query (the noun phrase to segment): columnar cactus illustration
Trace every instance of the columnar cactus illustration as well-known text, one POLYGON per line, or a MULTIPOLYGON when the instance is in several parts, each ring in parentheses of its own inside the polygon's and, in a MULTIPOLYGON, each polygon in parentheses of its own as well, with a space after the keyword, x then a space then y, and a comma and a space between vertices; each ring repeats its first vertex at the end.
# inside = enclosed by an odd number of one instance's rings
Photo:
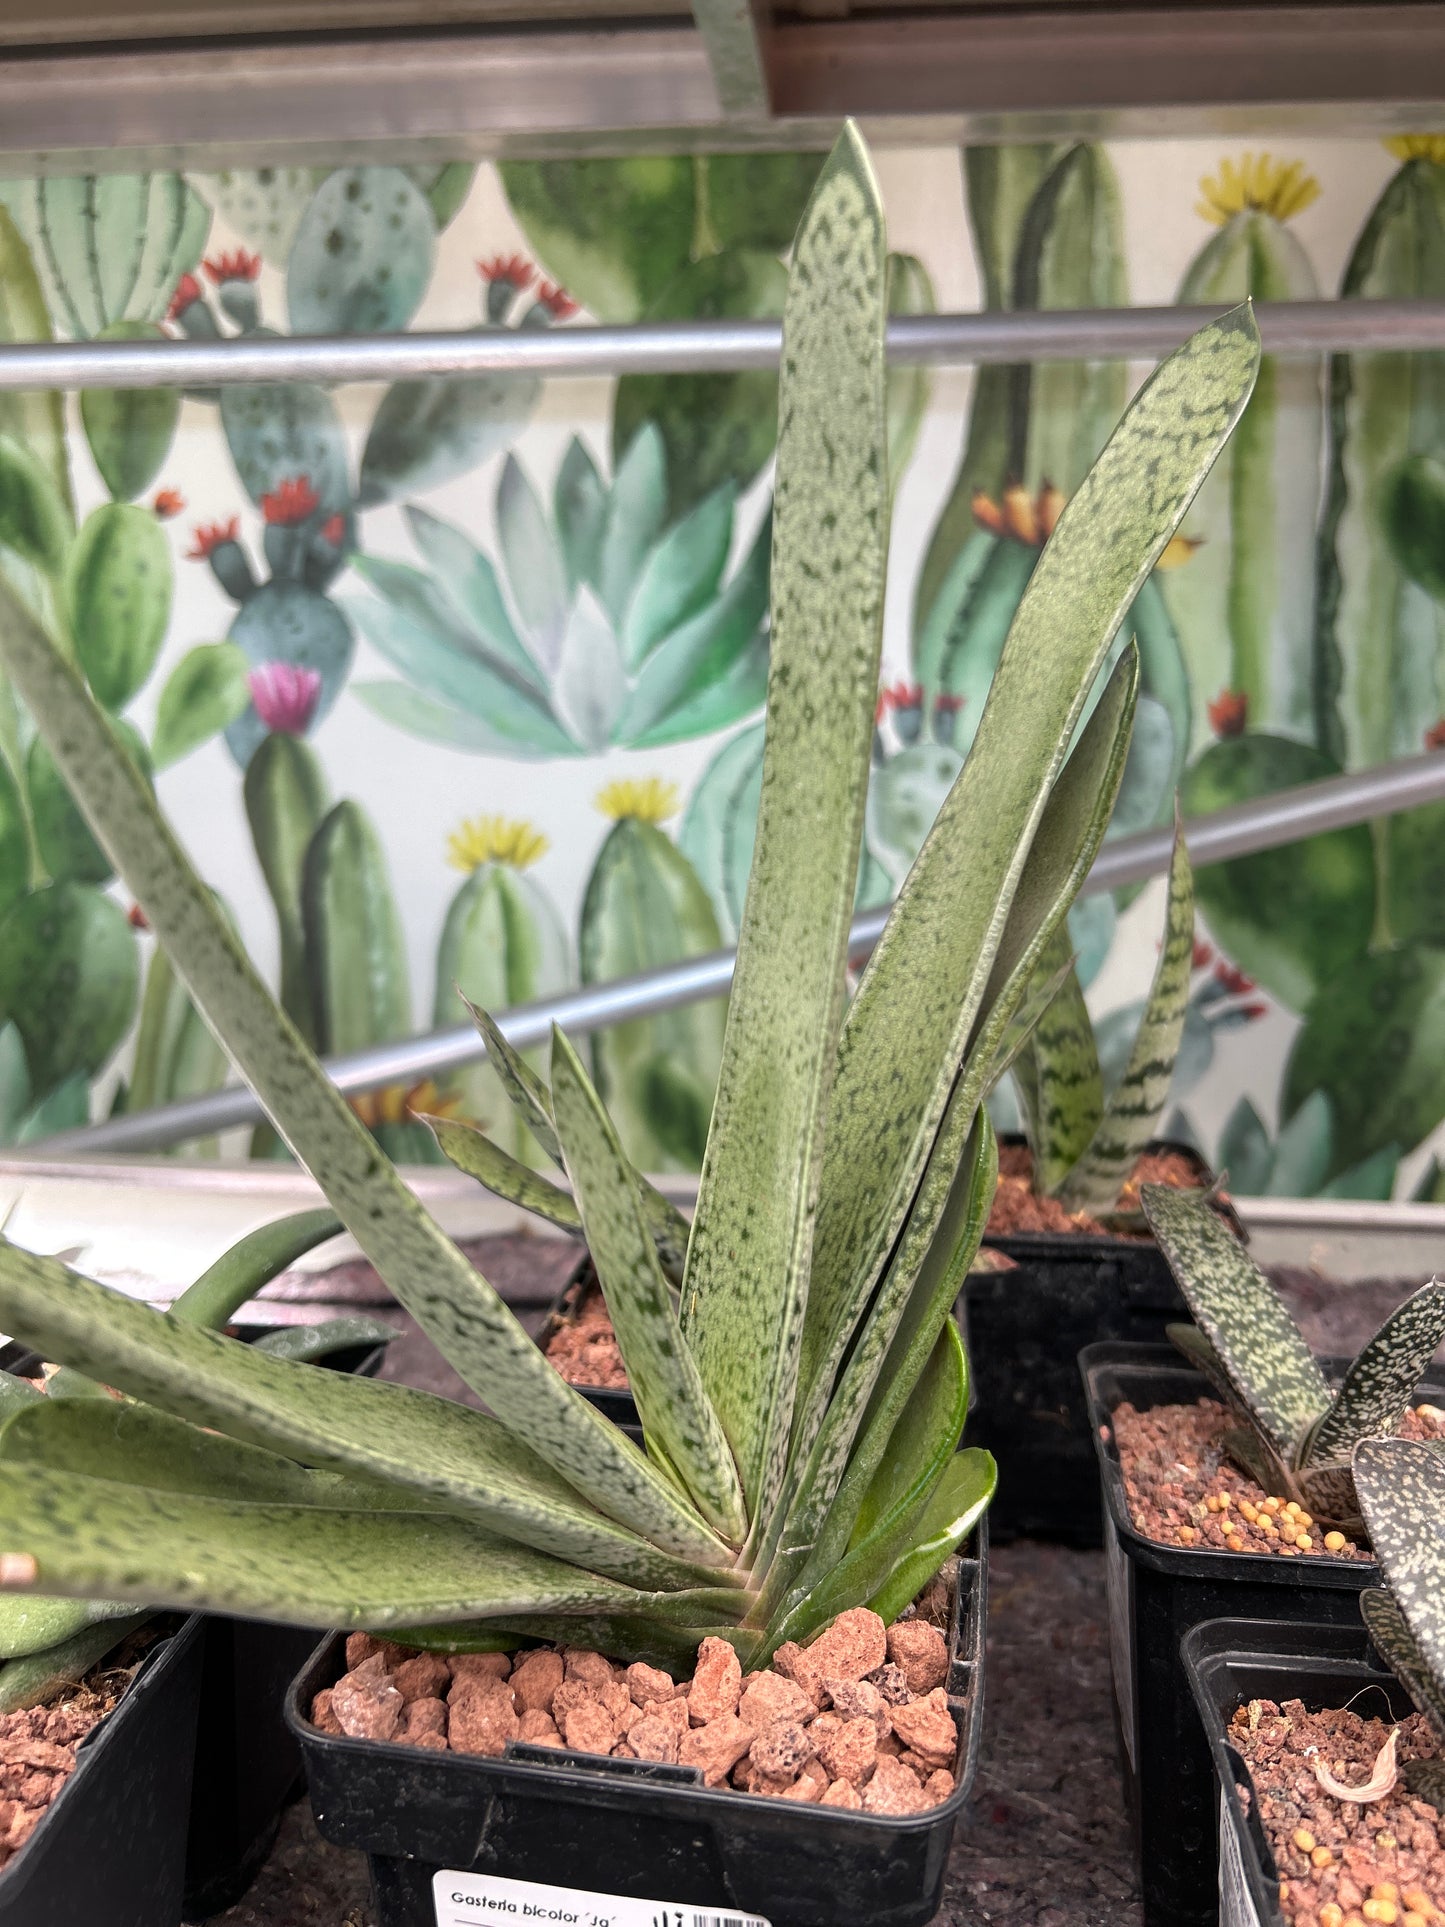
MULTIPOLYGON (((501 1012, 562 990, 571 978, 568 941, 556 908, 529 872, 548 847, 547 838, 526 822, 495 815, 465 819, 448 838, 448 860, 466 876, 448 908, 437 951, 432 1027, 445 1028, 467 1020, 469 1005, 501 1012)), ((467 1119, 482 1127, 513 1156, 535 1162, 543 1155, 506 1098, 495 1071, 485 1062, 456 1074, 445 1087, 467 1119)))
MULTIPOLYGON (((1166 592, 1193 680, 1206 698, 1233 691, 1247 700, 1251 724, 1308 741, 1313 738, 1312 665, 1315 553, 1322 433, 1322 363, 1318 357, 1264 358, 1256 389, 1233 443, 1191 510, 1185 529, 1203 545, 1192 566, 1168 584, 1166 592)), ((1309 257, 1287 224, 1318 197, 1318 184, 1299 163, 1248 152, 1201 181, 1197 212, 1218 229, 1187 269, 1177 296, 1182 303, 1214 305, 1250 297, 1269 301, 1317 299, 1320 291, 1309 257)))
MULTIPOLYGON (((1315 698, 1317 741, 1343 767, 1367 765, 1418 752, 1424 736, 1445 710, 1440 670, 1445 610, 1404 573, 1381 522, 1391 476, 1407 458, 1445 448, 1445 353, 1356 351, 1331 358, 1327 500, 1319 538, 1318 630, 1315 698)), ((1345 299, 1445 298, 1445 136, 1397 137, 1386 144, 1401 163, 1371 212, 1349 260, 1340 291, 1345 299)))
MULTIPOLYGON (((588 880, 581 916, 579 950, 582 982, 603 982, 720 949, 721 933, 708 896, 689 862, 660 825, 678 809, 674 785, 651 779, 610 783, 598 796, 598 807, 614 821, 588 880)), ((706 1140, 722 1046, 727 1000, 719 999, 615 1025, 594 1034, 592 1042, 593 1074, 633 1163, 644 1172, 697 1170, 706 1140)))
POLYGON ((726 483, 676 523, 668 523, 666 465, 661 435, 651 423, 636 435, 609 488, 580 439, 573 439, 559 472, 549 513, 519 462, 507 457, 496 498, 500 569, 459 529, 414 506, 405 512, 426 570, 372 556, 357 556, 355 566, 374 594, 347 598, 344 606, 362 634, 406 680, 357 685, 357 692, 376 713, 412 732, 453 746, 508 756, 562 756, 594 753, 613 744, 651 747, 719 729, 759 706, 766 690, 769 523, 765 518, 739 566, 726 574, 734 524, 734 489, 726 483))

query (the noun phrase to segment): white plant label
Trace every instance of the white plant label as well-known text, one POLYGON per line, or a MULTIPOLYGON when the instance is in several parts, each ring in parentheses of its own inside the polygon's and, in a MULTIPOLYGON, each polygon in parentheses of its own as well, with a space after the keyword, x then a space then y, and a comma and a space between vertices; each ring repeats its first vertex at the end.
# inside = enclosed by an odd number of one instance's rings
POLYGON ((1219 1855, 1220 1927, 1261 1927, 1260 1916, 1249 1889, 1239 1842, 1223 1789, 1220 1789, 1218 1830, 1219 1855))
POLYGON ((729 1909, 622 1897, 490 1875, 443 1870, 434 1875, 433 1894, 437 1927, 475 1927, 475 1923, 532 1923, 534 1927, 771 1927, 764 1917, 729 1909))

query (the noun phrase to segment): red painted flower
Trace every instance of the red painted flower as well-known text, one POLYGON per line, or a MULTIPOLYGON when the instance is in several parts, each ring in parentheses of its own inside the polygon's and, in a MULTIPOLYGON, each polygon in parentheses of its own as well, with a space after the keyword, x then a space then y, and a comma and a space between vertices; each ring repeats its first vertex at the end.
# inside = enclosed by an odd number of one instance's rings
POLYGON ((899 682, 885 692, 891 707, 896 710, 922 708, 923 692, 921 685, 899 682))
POLYGON ((192 274, 186 273, 178 281, 167 310, 166 319, 175 322, 194 303, 202 298, 202 290, 200 284, 192 274))
POLYGON ((579 304, 558 285, 545 281, 538 286, 537 303, 544 308, 554 320, 564 321, 579 313, 579 304))
POLYGON ((303 734, 313 715, 321 689, 321 674, 316 670, 274 660, 251 671, 247 679, 253 702, 262 722, 273 732, 295 735, 303 734))
POLYGON ((1445 718, 1443 718, 1426 730, 1424 736, 1424 745, 1427 750, 1437 750, 1445 748, 1445 718))
POLYGON ((261 504, 264 520, 271 526, 290 527, 306 521, 317 509, 320 499, 306 475, 282 479, 274 491, 262 495, 261 504))
POLYGON ((1237 967, 1223 957, 1215 964, 1214 977, 1229 993, 1237 995, 1248 995, 1257 989, 1257 983, 1237 967))
POLYGON ((1202 939, 1196 938, 1193 943, 1192 964, 1194 969, 1200 969, 1208 966, 1213 959, 1214 953, 1211 945, 1202 939))
POLYGON ((1256 1001, 1240 1007, 1242 1016, 1247 1020, 1252 1021, 1265 1017, 1268 1013, 1268 1005, 1261 1001, 1256 1001))
POLYGON ((218 547, 239 541, 239 517, 233 516, 227 522, 208 525, 198 525, 193 531, 193 546, 187 553, 187 559, 198 560, 208 559, 218 547))
POLYGON ((206 258, 203 263, 204 270, 211 280, 218 285, 227 281, 253 281, 258 278, 262 264, 261 257, 244 249, 238 249, 231 252, 223 252, 214 258, 206 258))
POLYGON ((536 269, 525 257, 516 254, 509 256, 498 255, 487 260, 476 260, 477 273, 488 283, 505 282, 520 292, 530 287, 536 278, 536 269))
POLYGON ((178 489, 164 487, 157 491, 152 501, 152 509, 157 518, 163 520, 171 519, 183 512, 186 500, 178 489))
POLYGON ((345 537, 345 517, 339 512, 329 517, 322 525, 320 533, 323 539, 333 547, 340 547, 345 537))
POLYGON ((143 931, 151 929, 148 920, 139 904, 133 904, 127 914, 127 920, 134 929, 143 931))
POLYGON ((1224 740, 1242 735, 1246 727, 1249 697, 1244 692, 1225 690, 1207 705, 1209 723, 1216 736, 1224 740))
POLYGON ((935 697, 935 713, 947 715, 955 715, 965 706, 966 698, 959 694, 944 692, 935 697))

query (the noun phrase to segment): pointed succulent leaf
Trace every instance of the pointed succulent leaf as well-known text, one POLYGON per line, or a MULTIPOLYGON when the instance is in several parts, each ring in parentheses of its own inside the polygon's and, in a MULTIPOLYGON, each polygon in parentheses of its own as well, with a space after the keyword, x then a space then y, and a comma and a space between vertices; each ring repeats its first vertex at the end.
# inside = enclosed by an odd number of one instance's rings
POLYGON ((1299 1462, 1303 1468, 1347 1459, 1359 1439, 1393 1434, 1434 1353, 1445 1340, 1445 1284, 1435 1279, 1413 1294, 1390 1315, 1353 1361, 1330 1407, 1304 1445, 1299 1462))
POLYGON ((1166 1336, 1192 1365, 1206 1378, 1214 1389, 1239 1416, 1249 1418, 1248 1408, 1232 1382, 1221 1358, 1211 1342, 1196 1325, 1172 1322, 1165 1329, 1166 1336))
POLYGON ((457 1169, 476 1180, 495 1195, 542 1218, 562 1230, 581 1235, 582 1217, 570 1192, 501 1149, 477 1127, 449 1118, 418 1113, 419 1119, 430 1128, 444 1157, 457 1169))
POLYGON ((1420 1711, 1430 1722, 1445 1743, 1445 1677, 1433 1674, 1421 1646, 1396 1599, 1386 1590, 1368 1589, 1360 1595, 1361 1614, 1374 1647, 1407 1690, 1420 1711))
POLYGON ((624 661, 629 672, 634 672, 663 640, 704 608, 717 590, 728 555, 732 535, 735 489, 726 483, 707 496, 663 536, 648 555, 627 606, 621 630, 624 661))
MULTIPOLYGON (((667 1551, 706 1560, 718 1557, 717 1541, 662 1473, 554 1371, 499 1296, 416 1201, 278 1006, 157 808, 147 786, 76 674, 0 579, 0 658, 112 861, 143 908, 193 997, 280 1130, 392 1290, 465 1381, 483 1394, 491 1410, 582 1496, 667 1551)), ((319 1375, 295 1367, 313 1387, 319 1375)))
POLYGON ((42 1655, 76 1637, 88 1627, 123 1616, 130 1610, 125 1603, 18 1594, 9 1596, 0 1595, 0 1663, 42 1655))
MULTIPOLYGON (((1035 1189, 1049 1195, 1058 1189, 1092 1140, 1103 1114, 1103 1085, 1093 1028, 1076 971, 1070 970, 1026 1047, 1018 1086, 1024 1105, 1035 1189)), ((1048 970, 1073 948, 1065 925, 1057 933, 1042 967, 1048 970)))
POLYGON ((664 528, 667 501, 666 460, 661 430, 651 421, 636 432, 618 464, 607 502, 603 527, 592 580, 601 603, 616 628, 620 631, 646 557, 664 528))
MULTIPOLYGON (((1221 1448, 1226 1455, 1268 1493, 1277 1492, 1291 1483, 1289 1474, 1274 1455, 1262 1435, 1250 1426, 1232 1427, 1221 1435, 1221 1448)), ((1330 1515, 1322 1504, 1317 1515, 1312 1499, 1307 1506, 1313 1516, 1326 1517, 1330 1515)))
POLYGON ((1428 1801, 1445 1815, 1445 1760, 1437 1758, 1430 1760, 1412 1760, 1404 1763, 1402 1770, 1406 1786, 1413 1796, 1428 1801))
POLYGON ((657 1445, 706 1519, 735 1545, 746 1537, 746 1514, 735 1464, 691 1353, 681 1332, 668 1283, 660 1266, 629 1162, 623 1153, 614 1128, 574 1049, 560 1031, 554 1031, 552 1047, 553 1103, 566 1165, 582 1215, 583 1226, 649 1448, 657 1445))
POLYGON ((967 1370, 956 1328, 948 1321, 867 1489, 852 1536, 841 1556, 833 1560, 812 1583, 801 1582, 785 1603, 789 1610, 771 1623, 765 1642, 770 1649, 788 1639, 803 1640, 852 1602, 870 1598, 888 1582, 900 1560, 914 1552, 922 1518, 956 1454, 967 1406, 967 1370))
MULTIPOLYGON (((677 1583, 678 1564, 580 1502, 573 1489, 496 1421, 449 1400, 383 1382, 317 1371, 173 1319, 69 1271, 60 1264, 0 1242, 0 1326, 20 1336, 38 1351, 175 1415, 323 1468, 401 1482, 524 1543, 650 1584, 677 1583)), ((704 1553, 717 1545, 697 1522, 696 1535, 704 1553)))
POLYGON ((570 584, 574 591, 583 581, 594 581, 606 515, 607 491, 594 460, 579 436, 574 436, 565 453, 554 488, 553 512, 570 584))
POLYGON ((493 565, 462 530, 412 503, 404 511, 414 540, 456 616, 496 656, 502 660, 540 690, 539 670, 512 624, 493 565))
POLYGON ((43 1396, 38 1389, 26 1379, 10 1372, 0 1371, 0 1429, 13 1414, 43 1396))
POLYGON ((1050 954, 1042 960, 1017 1011, 1006 1025, 989 1065, 986 1090, 991 1093, 1010 1070, 1014 1069, 1035 1031, 1056 997, 1076 971, 1077 964, 1071 942, 1056 947, 1049 945, 1050 954))
POLYGON ((970 753, 909 875, 848 1012, 839 1051, 818 1213, 812 1295, 825 1330, 834 1323, 840 1301, 862 1295, 898 1233, 977 1017, 1000 936, 1043 811, 1102 662, 1133 598, 1180 522, 1248 400, 1258 364, 1258 332, 1246 307, 1201 330, 1159 369, 1136 397, 1109 443, 1059 519, 1019 604, 970 753))
POLYGON ((75 1611, 90 1615, 85 1625, 27 1658, 14 1659, 0 1668, 0 1716, 49 1703, 68 1685, 87 1676, 91 1669, 151 1616, 148 1611, 128 1612, 118 1619, 107 1612, 97 1619, 95 1609, 75 1604, 75 1611))
POLYGON ((974 1530, 990 1502, 997 1484, 997 1467, 991 1454, 977 1448, 966 1448, 956 1454, 913 1529, 911 1545, 881 1589, 866 1603, 887 1623, 892 1623, 974 1530))
MULTIPOLYGON (((1431 1680, 1435 1695, 1427 1707, 1445 1740, 1445 1725, 1440 1718, 1440 1700, 1445 1694, 1445 1455, 1420 1442, 1395 1439, 1368 1439, 1357 1444, 1353 1458, 1355 1484, 1372 1545, 1392 1597, 1418 1651, 1420 1668, 1431 1680)), ((1405 1684, 1415 1693, 1413 1681, 1403 1675, 1405 1684)))
POLYGON ((1193 959, 1194 914, 1192 868, 1177 820, 1168 886, 1164 938, 1151 989, 1127 1067, 1105 1104, 1102 1119, 1082 1158, 1068 1174, 1059 1190, 1060 1200, 1075 1209, 1108 1209, 1116 1203, 1121 1187, 1156 1131, 1168 1097, 1188 1006, 1193 959))
POLYGON ((496 522, 511 600, 521 619, 521 633, 532 661, 549 677, 557 668, 570 600, 565 563, 556 537, 529 479, 514 456, 506 456, 496 497, 496 522))
POLYGON ((883 381, 887 257, 878 189, 862 142, 850 124, 820 175, 796 244, 785 319, 774 529, 772 662, 758 829, 684 1290, 685 1327, 739 1466, 754 1520, 768 1513, 777 1492, 792 1414, 797 1351, 806 1296, 822 1135, 842 1005, 847 929, 854 895, 880 650, 888 513, 883 381))
POLYGON ((229 1322, 246 1303, 305 1254, 344 1230, 334 1211, 323 1208, 294 1214, 249 1232, 202 1273, 171 1305, 171 1315, 182 1322, 218 1329, 229 1322))
MULTIPOLYGON (((1041 967, 1042 961, 1101 845, 1126 762, 1138 686, 1137 655, 1125 650, 1072 755, 1054 785, 1008 916, 981 1003, 983 1015, 969 1046, 965 1067, 948 1099, 966 1117, 981 1101, 999 1044, 1041 967)), ((874 1289, 874 1269, 857 1268, 846 1291, 825 1298, 816 1270, 811 1286, 802 1364, 805 1405, 794 1435, 794 1463, 810 1448, 823 1405, 874 1289)))
POLYGON ((255 1341, 257 1348, 274 1357, 303 1362, 313 1362, 363 1347, 371 1349, 391 1343, 398 1335, 397 1327, 359 1314, 326 1320, 319 1323, 288 1326, 267 1333, 255 1341))
POLYGON ((1284 1465, 1292 1465, 1301 1440, 1331 1404, 1330 1390, 1319 1367, 1275 1291, 1215 1209, 1207 1193, 1146 1184, 1140 1193, 1146 1219, 1198 1324, 1212 1344, 1233 1387, 1272 1450, 1284 1465))
POLYGON ((243 1502, 128 1486, 29 1466, 14 1466, 0 1489, 0 1539, 10 1551, 34 1560, 35 1582, 63 1596, 99 1592, 157 1607, 207 1610, 290 1624, 383 1629, 401 1623, 542 1611, 582 1612, 603 1607, 624 1608, 640 1596, 630 1588, 450 1517, 243 1502))

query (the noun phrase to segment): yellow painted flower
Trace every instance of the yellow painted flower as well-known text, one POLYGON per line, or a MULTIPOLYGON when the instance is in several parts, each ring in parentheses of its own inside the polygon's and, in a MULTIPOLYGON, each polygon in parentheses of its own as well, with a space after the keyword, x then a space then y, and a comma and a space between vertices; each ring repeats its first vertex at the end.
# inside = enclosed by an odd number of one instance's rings
MULTIPOLYGON (((1046 480, 1032 499, 1021 485, 1012 482, 997 501, 981 489, 973 494, 971 505, 974 522, 987 532, 1040 549, 1052 534, 1065 504, 1065 496, 1046 480)), ((1186 563, 1201 544, 1202 538, 1192 538, 1176 534, 1165 547, 1156 566, 1167 571, 1186 563)))
POLYGON ((1229 158, 1222 159, 1217 176, 1207 176, 1200 181, 1201 200, 1194 210, 1203 218, 1221 227, 1246 208, 1262 212, 1282 223, 1319 199, 1320 186, 1300 161, 1280 162, 1267 153, 1245 153, 1238 162, 1229 158))
POLYGON ((603 814, 615 820, 632 819, 655 825, 675 814, 680 804, 677 785, 654 776, 643 779, 619 779, 608 784, 596 795, 596 805, 603 814))
POLYGON ((486 815, 463 820, 447 839, 447 860, 459 870, 470 873, 489 861, 495 861, 519 870, 527 868, 545 853, 549 846, 548 838, 527 822, 498 815, 486 815))
POLYGON ((1414 134, 1391 137, 1385 140, 1384 145, 1391 155, 1402 162, 1418 159, 1423 159, 1439 165, 1445 165, 1445 134, 1414 134))
POLYGON ((350 1096, 348 1102, 353 1111, 367 1127, 373 1129, 383 1124, 400 1124, 416 1114, 451 1117, 459 1115, 462 1101, 456 1096, 444 1095, 433 1080, 428 1079, 414 1086, 394 1085, 350 1096))

